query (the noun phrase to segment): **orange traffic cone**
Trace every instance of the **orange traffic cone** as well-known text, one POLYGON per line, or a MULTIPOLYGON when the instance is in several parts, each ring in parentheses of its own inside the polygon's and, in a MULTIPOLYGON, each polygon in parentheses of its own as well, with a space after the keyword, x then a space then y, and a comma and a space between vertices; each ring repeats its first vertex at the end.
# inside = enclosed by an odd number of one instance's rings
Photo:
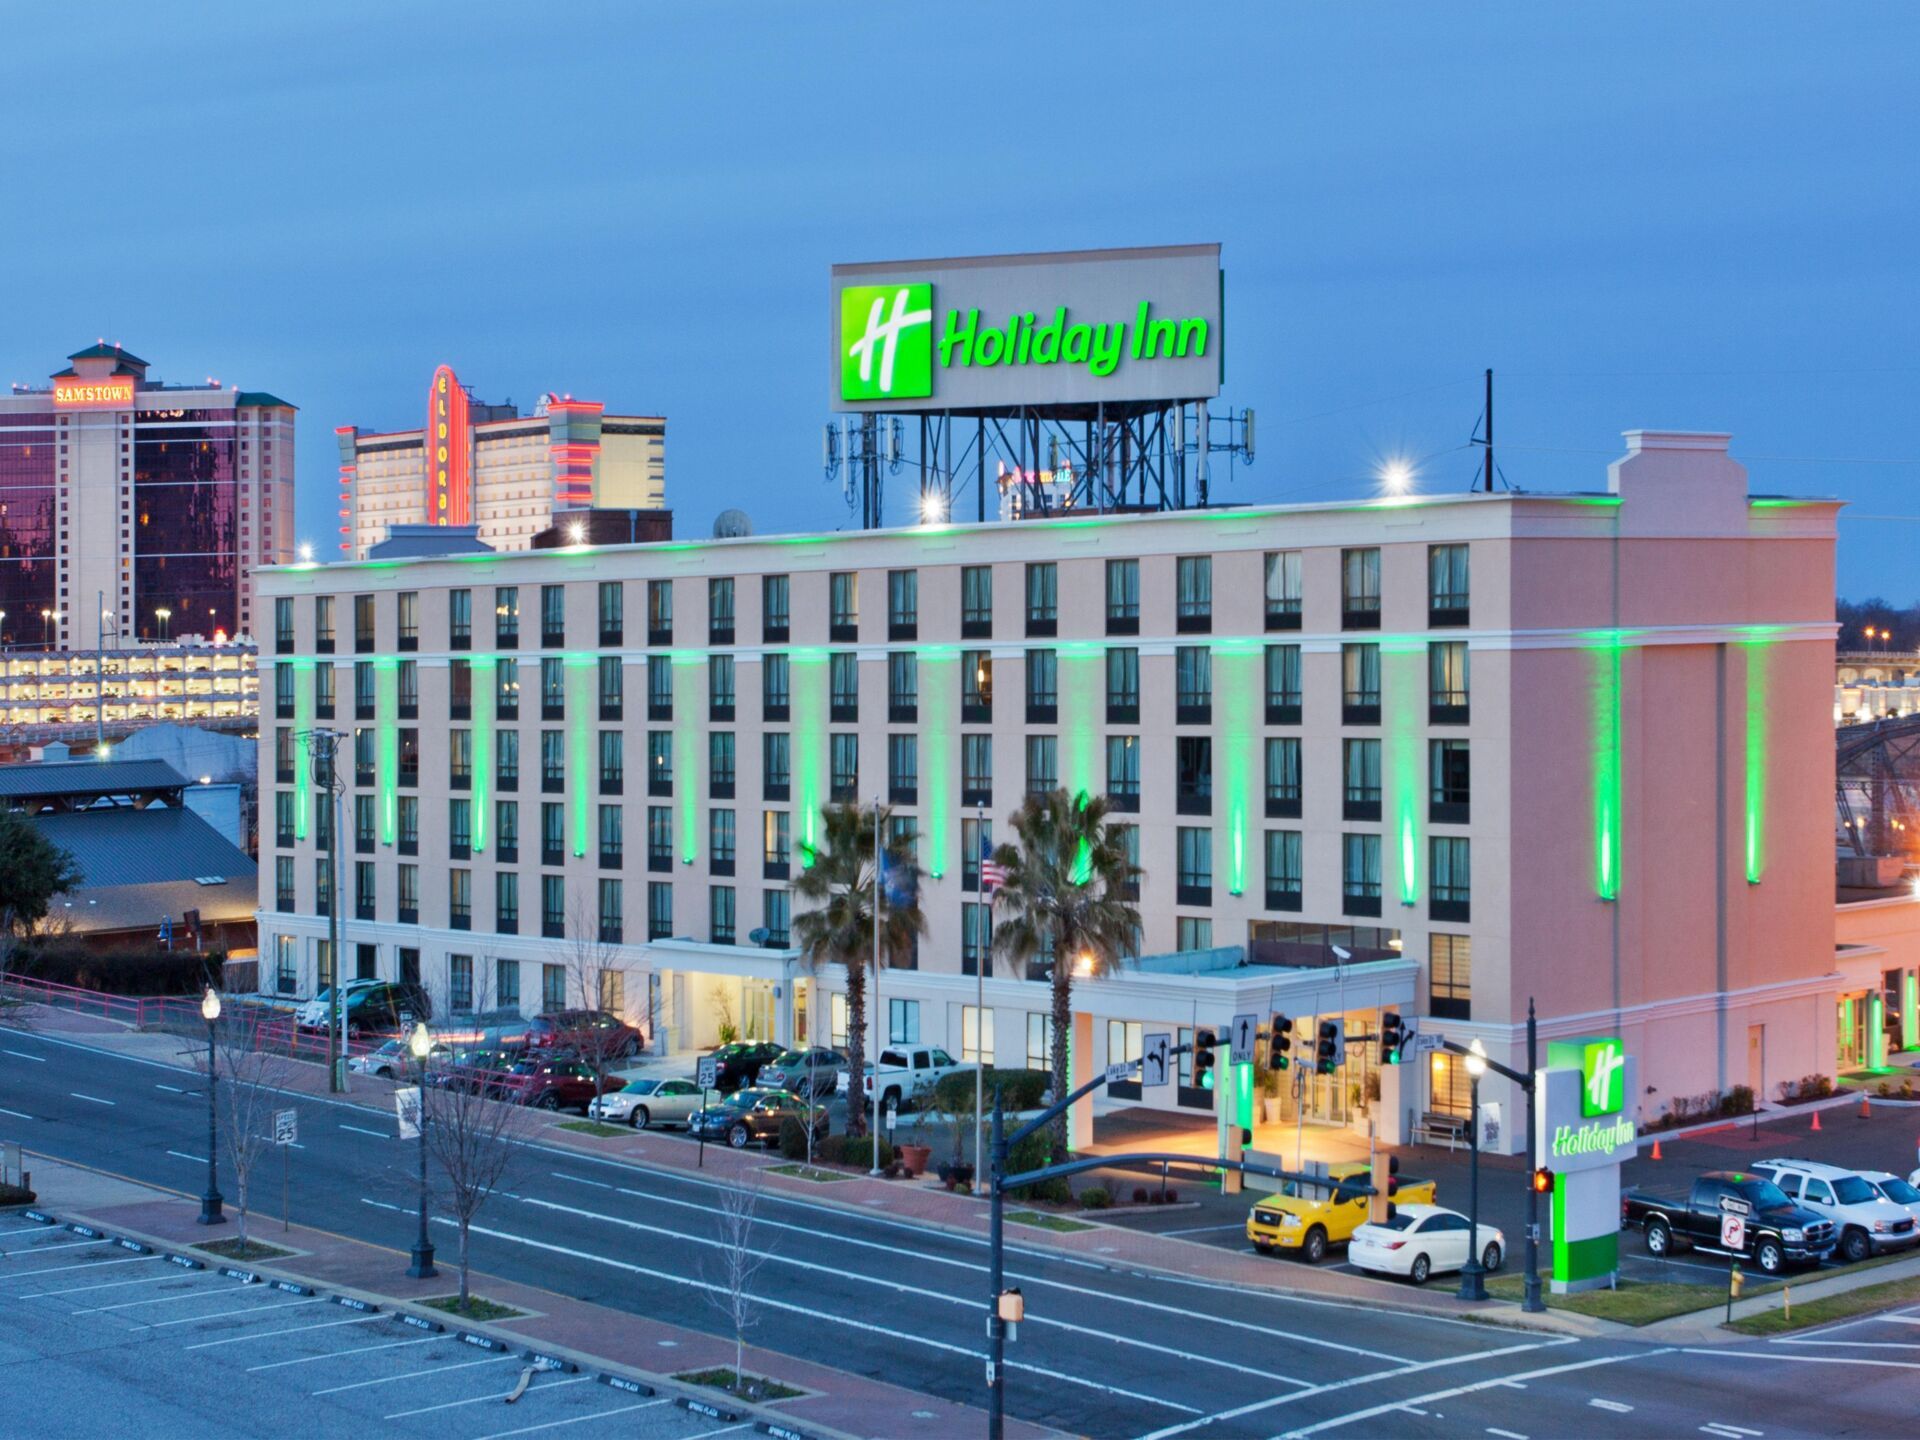
POLYGON ((1812 1124, 1811 1128, 1813 1132, 1818 1132, 1822 1129, 1819 1111, 1815 1110, 1812 1117, 1812 1124))
POLYGON ((1663 1159, 1660 1140, 1656 1137, 1653 1147, 1652 1153, 1650 1158, 1655 1161, 1663 1159))
POLYGON ((1863 1119, 1871 1117, 1870 1101, 1867 1093, 1862 1091, 1860 1099, 1859 1117, 1863 1119))

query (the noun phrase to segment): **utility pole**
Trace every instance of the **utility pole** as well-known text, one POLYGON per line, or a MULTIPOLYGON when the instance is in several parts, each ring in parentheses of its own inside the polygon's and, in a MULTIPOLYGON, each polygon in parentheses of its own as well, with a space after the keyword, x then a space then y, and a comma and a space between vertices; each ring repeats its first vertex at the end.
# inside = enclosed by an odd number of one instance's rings
POLYGON ((1524 1254, 1523 1312, 1540 1313, 1545 1311, 1538 1267, 1539 1241, 1539 1194, 1533 1182, 1540 1163, 1534 1113, 1535 1089, 1532 1079, 1538 1075, 1537 1048, 1537 1026, 1534 1000, 1530 996, 1527 1026, 1527 1072, 1530 1082, 1525 1088, 1528 1104, 1527 1128, 1529 1151, 1529 1170, 1527 1227, 1524 1254))
POLYGON ((331 1094, 345 1091, 342 1026, 343 1014, 341 947, 341 879, 339 861, 344 786, 337 761, 337 750, 343 735, 337 730, 316 728, 304 733, 311 763, 318 763, 324 754, 326 767, 324 775, 329 815, 327 854, 329 883, 328 908, 329 997, 328 1014, 328 1081, 331 1094))
POLYGON ((879 1157, 880 1129, 880 1099, 882 1091, 880 985, 883 887, 881 874, 884 855, 881 832, 881 802, 877 796, 874 801, 874 852, 873 879, 874 887, 873 978, 870 1029, 872 1049, 872 1123, 870 1140, 871 1175, 878 1176, 881 1172, 879 1157))
POLYGON ((1484 488, 1487 493, 1493 493, 1495 485, 1493 370, 1489 367, 1485 371, 1485 453, 1484 488))

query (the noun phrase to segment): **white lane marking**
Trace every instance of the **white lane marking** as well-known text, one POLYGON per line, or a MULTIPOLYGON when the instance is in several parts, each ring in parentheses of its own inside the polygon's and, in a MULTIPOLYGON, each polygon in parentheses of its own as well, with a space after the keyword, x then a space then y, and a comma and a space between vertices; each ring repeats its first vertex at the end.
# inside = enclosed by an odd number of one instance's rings
MULTIPOLYGON (((1410 1401, 1381 1405, 1331 1418, 1287 1433, 1289 1437, 1308 1436, 1391 1413, 1408 1403, 1427 1405, 1464 1395, 1496 1388, 1506 1388, 1511 1379, 1537 1379, 1672 1353, 1672 1346, 1633 1354, 1606 1356, 1525 1372, 1517 1376, 1495 1378, 1412 1397, 1410 1401)), ((1280 1397, 1285 1401, 1301 1397, 1280 1397)))
MULTIPOLYGON (((83 1239, 46 1245, 30 1245, 11 1252, 13 1256, 18 1257, 65 1249, 99 1245, 101 1241, 94 1239, 83 1239)), ((43 1230, 33 1232, 11 1232, 14 1233, 51 1233, 43 1230)))
POLYGON ((1915 1350, 1920 1348, 1920 1343, 1908 1342, 1868 1342, 1864 1341, 1775 1338, 1770 1344, 1818 1347, 1915 1350))
POLYGON ((1634 1407, 1628 1404, 1598 1397, 1589 1399, 1589 1406, 1621 1414, 1631 1413, 1634 1407))
POLYGON ((117 1105, 116 1101, 99 1098, 79 1092, 69 1092, 71 1097, 87 1101, 100 1105, 112 1107, 117 1105))
MULTIPOLYGON (((353 1382, 309 1392, 315 1397, 402 1381, 420 1379, 446 1371, 519 1360, 519 1356, 507 1354, 489 1356, 484 1358, 421 1370, 408 1371, 395 1375, 353 1382)), ((426 1344, 443 1337, 430 1337, 422 1340, 397 1342, 402 1345, 426 1344)), ((341 1353, 349 1355, 361 1353, 358 1349, 341 1353)), ((367 1349, 390 1348, 383 1346, 367 1347, 367 1349)), ((277 1364, 293 1363, 284 1361, 277 1364)), ((257 1366, 251 1369, 266 1368, 257 1366)))
MULTIPOLYGON (((1264 1380, 1307 1387, 1311 1382, 1203 1354, 1186 1351, 1132 1336, 1079 1325, 1060 1319, 1028 1313, 1026 1323, 1063 1330, 1087 1338, 1148 1350, 1193 1364, 1209 1365, 1264 1380)), ((978 1298, 952 1295, 850 1270, 846 1268, 819 1264, 766 1250, 763 1257, 768 1262, 875 1286, 901 1294, 947 1303, 974 1311, 982 1308, 978 1298)), ((727 1242, 525 1196, 521 1203, 641 1232, 668 1237, 686 1244, 725 1249, 727 1242)))
POLYGON ((375 1131, 362 1127, 341 1123, 338 1127, 343 1130, 350 1131, 375 1138, 384 1139, 391 1138, 387 1132, 375 1131))
POLYGON ((46 1058, 10 1049, 5 1049, 2 1053, 35 1063, 46 1063, 46 1058))
MULTIPOLYGON (((1008 1271, 1008 1279, 1043 1286, 1094 1299, 1103 1304, 1121 1304, 1174 1316, 1189 1322, 1199 1321, 1254 1333, 1265 1339, 1278 1338, 1395 1363, 1408 1363, 1403 1357, 1282 1329, 1274 1325, 1242 1321, 1052 1279, 1026 1272, 1008 1271)), ((764 1218, 757 1225, 804 1234, 812 1244, 824 1240, 898 1256, 899 1247, 764 1218)), ((695 1203, 652 1194, 629 1187, 618 1187, 618 1192, 657 1205, 688 1209, 710 1218, 713 1210, 695 1203)), ((982 1275, 988 1271, 985 1265, 949 1257, 924 1255, 917 1257, 922 1263, 934 1263, 982 1275)), ((521 1196, 522 1202, 625 1225, 638 1223, 589 1211, 572 1210, 551 1202, 521 1196)), ((660 1231, 677 1239, 700 1239, 681 1231, 660 1231)), ((575 1179, 560 1172, 550 1172, 558 1179, 575 1179)), ((846 1272, 836 1269, 831 1272, 840 1277, 846 1272)))
POLYGON ((364 1197, 361 1197, 361 1203, 377 1208, 400 1213, 408 1213, 402 1207, 364 1197))
MULTIPOLYGON (((481 1403, 499 1403, 504 1397, 498 1392, 485 1394, 387 1414, 381 1418, 388 1421, 481 1403)), ((588 1374, 568 1379, 546 1383, 537 1388, 543 1390, 549 1390, 591 1381, 593 1377, 588 1374)))
MULTIPOLYGON (((712 1294, 725 1293, 727 1287, 475 1224, 470 1233, 513 1243, 712 1294)), ((766 1308, 796 1314, 857 1330, 979 1361, 987 1359, 984 1351, 923 1336, 764 1296, 755 1302, 766 1308)), ((1035 1374, 1112 1395, 1191 1414, 1200 1414, 1194 1407, 1096 1382, 1082 1377, 1023 1362, 1008 1362, 1007 1369, 1035 1374)), ((446 1217, 436 1216, 434 1220, 446 1226, 456 1223, 446 1217)))
MULTIPOLYGON (((71 1264, 33 1269, 0 1276, 0 1281, 36 1278, 40 1275, 78 1269, 95 1269, 118 1265, 137 1263, 145 1261, 156 1261, 160 1258, 157 1254, 116 1259, 82 1261, 71 1264)), ((96 1244, 105 1243, 96 1240, 96 1244)))
POLYGON ((194 1324, 214 1319, 245 1315, 327 1302, 324 1297, 316 1296, 255 1305, 144 1325, 139 1328, 169 1328, 184 1324, 194 1324))
POLYGON ((1738 1440, 1738 1437, 1749 1436, 1757 1437, 1764 1435, 1763 1431, 1738 1426, 1725 1422, 1710 1422, 1697 1427, 1703 1432, 1722 1437, 1722 1440, 1738 1440))
MULTIPOLYGON (((1519 1344, 1491 1351, 1449 1356, 1430 1361, 1414 1363, 1394 1369, 1371 1372, 1318 1386, 1308 1390, 1248 1403, 1234 1409, 1203 1416, 1199 1419, 1170 1426, 1143 1436, 1138 1440, 1161 1440, 1211 1425, 1219 1421, 1233 1419, 1331 1392, 1439 1368, 1497 1358, 1510 1354, 1576 1343, 1572 1336, 1519 1344)), ((1386 1408, 1401 1409, 1420 1402, 1417 1398, 1386 1408)))
MULTIPOLYGON (((522 1427, 479 1437, 478 1440, 505 1440, 510 1437, 606 1417, 672 1403, 664 1398, 630 1404, 610 1410, 522 1427)), ((712 1437, 733 1432, 747 1427, 742 1425, 732 1425, 719 1430, 700 1432, 682 1440, 708 1440, 712 1437)))
POLYGON ((561 1172, 550 1172, 557 1178, 580 1184, 602 1189, 613 1190, 619 1188, 610 1183, 587 1179, 583 1177, 568 1175, 561 1172))
POLYGON ((1529 1440, 1529 1436, 1496 1427, 1488 1426, 1485 1432, 1490 1435, 1501 1437, 1505 1440, 1529 1440))
POLYGON ((137 1285, 152 1284, 179 1277, 171 1272, 164 1274, 133 1280, 127 1280, 64 1288, 42 1292, 27 1292, 14 1296, 15 1299, 41 1298, 71 1294, 107 1288, 120 1288, 137 1285))
MULTIPOLYGON (((349 1348, 344 1350, 254 1365, 246 1368, 249 1373, 329 1360, 346 1358, 368 1352, 432 1343, 442 1336, 429 1336, 418 1339, 410 1339, 349 1348)), ((411 1378, 405 1375, 395 1378, 411 1378)))
POLYGON ((193 1155, 189 1153, 170 1149, 164 1153, 170 1156, 202 1165, 207 1163, 206 1158, 193 1155))
POLYGON ((1901 1361, 1881 1359, 1845 1357, 1820 1357, 1785 1354, 1778 1351, 1749 1351, 1733 1349, 1684 1348, 1681 1353, 1721 1356, 1729 1358, 1749 1358, 1766 1360, 1910 1369, 1920 1370, 1920 1361, 1901 1361))
MULTIPOLYGON (((344 1320, 320 1322, 312 1325, 297 1326, 261 1332, 257 1331, 213 1341, 205 1342, 185 1347, 189 1351, 307 1331, 324 1328, 370 1323, 387 1317, 375 1314, 344 1320)), ((323 1304, 323 1297, 315 1297, 323 1304)))
POLYGON ((9 1109, 0 1109, 0 1113, 15 1118, 28 1121, 32 1121, 37 1117, 24 1113, 9 1109))
POLYGON ((188 1092, 181 1087, 174 1086, 156 1082, 156 1088, 176 1094, 184 1095, 188 1092))
POLYGON ((1920 1316, 1909 1314, 1889 1314, 1875 1317, 1885 1321, 1910 1325, 1920 1325, 1920 1316))

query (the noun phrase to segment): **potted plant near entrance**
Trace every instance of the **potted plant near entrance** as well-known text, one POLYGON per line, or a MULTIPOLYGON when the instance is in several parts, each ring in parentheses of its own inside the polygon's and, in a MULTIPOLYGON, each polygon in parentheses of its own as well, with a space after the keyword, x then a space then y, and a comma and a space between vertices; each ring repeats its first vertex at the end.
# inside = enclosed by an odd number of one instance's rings
POLYGON ((1281 1106, 1281 1080, 1279 1072, 1269 1069, 1261 1077, 1262 1098, 1261 1107, 1263 1124, 1275 1124, 1280 1120, 1281 1106))
POLYGON ((946 1188, 970 1190, 976 1171, 975 1165, 966 1159, 965 1145, 974 1123, 974 1104, 973 1075, 952 1076, 935 1090, 935 1100, 938 1120, 946 1127, 949 1139, 949 1157, 939 1165, 937 1173, 946 1188))

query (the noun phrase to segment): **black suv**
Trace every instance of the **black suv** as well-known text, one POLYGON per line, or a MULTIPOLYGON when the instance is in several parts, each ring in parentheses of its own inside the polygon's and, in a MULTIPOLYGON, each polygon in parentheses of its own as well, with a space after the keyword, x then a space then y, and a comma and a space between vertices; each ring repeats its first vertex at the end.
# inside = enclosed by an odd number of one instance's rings
POLYGON ((785 1047, 779 1044, 763 1043, 734 1043, 721 1046, 713 1054, 716 1064, 715 1089, 725 1094, 756 1082, 761 1068, 786 1052, 785 1047))

